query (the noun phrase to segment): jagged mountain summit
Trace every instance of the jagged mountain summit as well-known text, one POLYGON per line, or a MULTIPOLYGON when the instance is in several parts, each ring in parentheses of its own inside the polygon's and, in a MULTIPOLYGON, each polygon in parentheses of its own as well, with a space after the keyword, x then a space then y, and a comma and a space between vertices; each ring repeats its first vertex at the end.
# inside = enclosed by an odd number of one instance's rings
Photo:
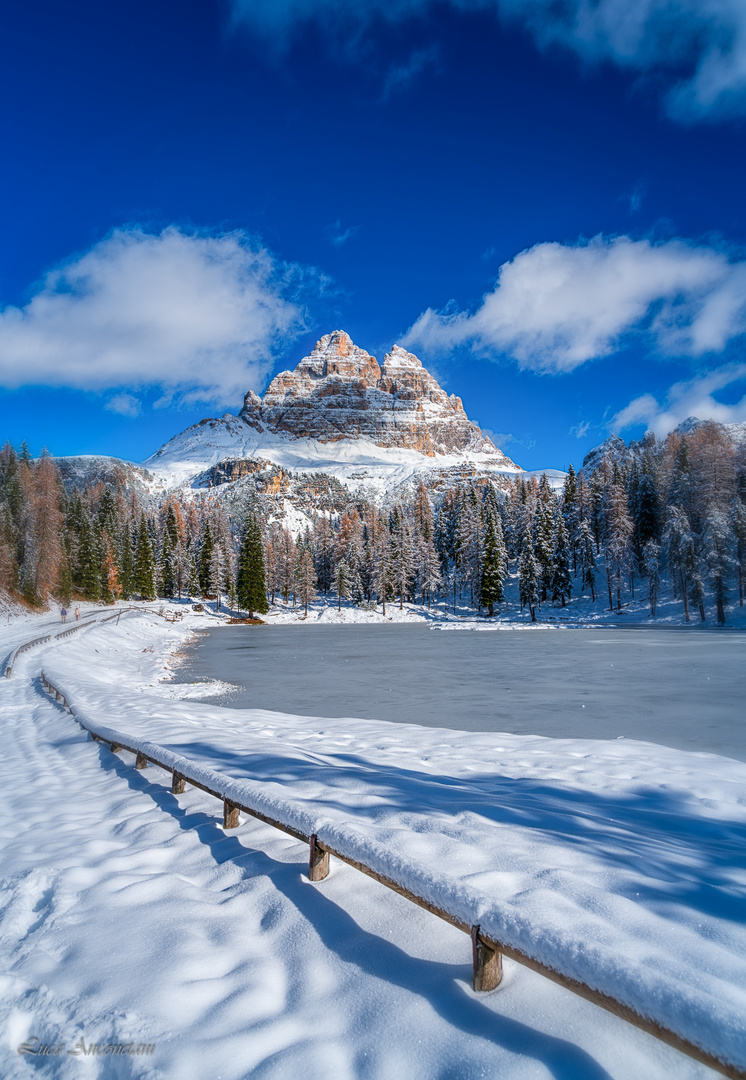
POLYGON ((176 486, 211 487, 237 480, 255 470, 248 459, 270 462, 285 469, 328 473, 350 489, 369 488, 383 493, 416 477, 424 479, 428 487, 436 488, 460 479, 489 475, 502 485, 520 469, 469 420, 458 397, 446 394, 416 356, 395 345, 381 363, 354 343, 343 330, 323 336, 310 355, 302 359, 295 369, 277 374, 262 397, 248 391, 240 414, 202 421, 176 436, 143 463, 163 489, 176 486))
POLYGON ((285 371, 274 377, 262 399, 252 392, 246 394, 240 417, 254 429, 297 438, 312 438, 325 443, 349 439, 367 439, 378 446, 411 449, 429 457, 469 451, 493 453, 505 462, 509 461, 465 414, 460 397, 447 395, 417 357, 395 344, 379 367, 377 359, 355 345, 344 331, 336 331, 321 338, 310 355, 301 360, 293 372, 285 371))

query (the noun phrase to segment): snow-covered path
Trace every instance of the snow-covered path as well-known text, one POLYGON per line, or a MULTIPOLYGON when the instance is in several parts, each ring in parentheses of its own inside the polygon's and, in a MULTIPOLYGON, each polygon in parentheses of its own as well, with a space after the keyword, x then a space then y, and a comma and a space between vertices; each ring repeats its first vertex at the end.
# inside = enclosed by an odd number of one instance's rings
POLYGON ((305 848, 253 820, 225 834, 214 800, 194 789, 174 798, 167 775, 153 768, 141 773, 86 737, 68 716, 43 695, 36 674, 42 665, 108 722, 225 768, 293 790, 317 810, 378 831, 394 849, 399 832, 414 830, 419 851, 442 857, 443 838, 474 861, 462 873, 473 884, 488 880, 495 849, 484 849, 484 823, 500 832, 501 884, 527 911, 541 897, 532 880, 547 845, 556 855, 543 872, 544 908, 563 890, 569 930, 592 892, 594 917, 612 925, 635 912, 646 947, 671 923, 682 955, 698 948, 697 963, 737 982, 739 898, 742 894, 745 766, 707 755, 670 754, 647 764, 632 744, 611 746, 612 757, 589 753, 588 745, 513 738, 510 777, 498 770, 496 738, 400 727, 233 712, 166 699, 180 689, 155 682, 163 672, 164 636, 178 642, 185 629, 135 617, 117 629, 103 628, 23 657, 14 678, 0 685, 4 754, 0 762, 0 842, 3 847, 0 943, 4 959, 0 1012, 3 1076, 86 1076, 280 1077, 303 1070, 308 1077, 640 1077, 704 1077, 711 1072, 541 978, 508 962, 503 987, 479 999, 471 992, 468 941, 462 934, 339 863, 321 887, 305 881, 305 848), (77 1041, 156 1043, 153 1058, 23 1058, 16 1046, 31 1035, 72 1048, 77 1041), (582 815, 567 800, 573 786, 589 795, 582 815), (153 685, 147 694, 133 686, 137 666, 153 685), (625 875, 629 887, 645 885, 642 900, 617 889, 625 875))

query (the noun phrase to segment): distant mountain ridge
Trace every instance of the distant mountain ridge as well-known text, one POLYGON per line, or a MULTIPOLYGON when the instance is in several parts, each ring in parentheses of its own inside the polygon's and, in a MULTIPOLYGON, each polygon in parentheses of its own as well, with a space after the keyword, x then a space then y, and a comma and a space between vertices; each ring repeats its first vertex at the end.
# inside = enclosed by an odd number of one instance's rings
POLYGON ((639 440, 632 440, 627 444, 619 435, 613 434, 586 454, 583 461, 582 470, 587 474, 592 473, 605 458, 622 463, 634 458, 641 458, 645 451, 664 448, 670 441, 686 437, 694 437, 708 427, 713 426, 720 432, 736 447, 746 447, 746 422, 736 423, 726 423, 710 420, 703 420, 691 415, 663 439, 657 441, 653 433, 649 431, 639 440))

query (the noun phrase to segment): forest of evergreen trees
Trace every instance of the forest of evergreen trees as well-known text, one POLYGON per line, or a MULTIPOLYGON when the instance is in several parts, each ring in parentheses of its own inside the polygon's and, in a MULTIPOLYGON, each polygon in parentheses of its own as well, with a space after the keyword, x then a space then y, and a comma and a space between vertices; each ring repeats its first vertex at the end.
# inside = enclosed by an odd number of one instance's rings
POLYGON ((298 538, 271 518, 272 505, 252 494, 229 508, 215 493, 171 494, 157 508, 103 484, 66 491, 51 456, 32 459, 25 444, 17 452, 7 443, 0 452, 0 589, 33 605, 78 598, 111 602, 119 598, 217 598, 218 604, 253 615, 263 613, 279 597, 307 607, 319 592, 368 607, 413 601, 485 612, 518 608, 535 620, 542 606, 565 607, 583 597, 600 608, 621 609, 634 596, 643 597, 653 616, 664 594, 679 602, 686 619, 705 619, 710 604, 722 625, 729 602, 743 602, 746 567, 746 447, 735 447, 719 425, 707 422, 686 436, 675 434, 658 444, 650 435, 632 450, 603 456, 592 472, 569 470, 562 493, 555 494, 546 480, 517 475, 505 493, 488 482, 448 489, 436 510, 422 483, 412 499, 385 509, 366 503, 339 516, 319 514, 298 538), (506 600, 508 582, 518 585, 506 600))

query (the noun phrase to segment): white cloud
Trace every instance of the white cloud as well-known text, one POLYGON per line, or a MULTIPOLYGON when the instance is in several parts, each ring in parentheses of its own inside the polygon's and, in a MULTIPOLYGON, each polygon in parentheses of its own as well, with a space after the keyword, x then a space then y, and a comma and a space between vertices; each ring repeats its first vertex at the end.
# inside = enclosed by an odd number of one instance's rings
POLYGON ((582 439, 588 434, 591 425, 589 421, 582 421, 570 428, 568 434, 574 434, 577 439, 582 439))
POLYGON ((448 311, 444 315, 428 309, 407 333, 401 344, 445 352, 465 343, 490 356, 510 355, 523 367, 543 372, 569 372, 588 361, 615 351, 629 332, 644 333, 663 354, 695 356, 721 351, 731 339, 746 331, 746 263, 730 261, 724 252, 678 240, 656 244, 623 236, 610 239, 600 237, 574 245, 542 242, 500 267, 497 284, 474 313, 448 311))
MULTIPOLYGON (((586 63, 599 64, 609 60, 623 68, 662 76, 667 112, 676 119, 685 121, 746 113, 746 4, 741 0, 564 0, 450 0, 451 6, 460 11, 493 11, 497 16, 526 28, 541 48, 557 44, 574 52, 586 63)), ((230 0, 234 25, 243 24, 264 35, 272 44, 288 40, 312 20, 322 23, 329 38, 361 38, 375 21, 393 22, 427 15, 437 0, 357 0, 353 5, 346 0, 230 0)))
MULTIPOLYGON (((218 235, 188 234, 172 226, 156 236, 135 228, 117 230, 86 253, 47 274, 25 308, 7 307, 0 312, 0 385, 10 388, 26 385, 62 386, 90 390, 161 386, 166 398, 175 396, 184 401, 204 400, 222 404, 234 403, 249 388, 258 389, 269 372, 277 351, 303 327, 300 308, 283 297, 292 270, 277 263, 267 250, 255 246, 240 232, 218 235)), ((126 396, 112 399, 126 409, 126 396)))
POLYGON ((132 418, 137 417, 141 411, 141 401, 133 395, 126 392, 120 392, 109 399, 105 406, 107 410, 132 418))
POLYGON ((746 379, 746 363, 734 363, 675 384, 668 391, 665 402, 661 405, 652 394, 645 394, 633 400, 613 418, 610 427, 616 433, 643 422, 658 437, 663 437, 689 417, 696 417, 701 420, 714 420, 724 423, 746 422, 746 394, 733 404, 726 404, 717 400, 713 394, 746 379))

